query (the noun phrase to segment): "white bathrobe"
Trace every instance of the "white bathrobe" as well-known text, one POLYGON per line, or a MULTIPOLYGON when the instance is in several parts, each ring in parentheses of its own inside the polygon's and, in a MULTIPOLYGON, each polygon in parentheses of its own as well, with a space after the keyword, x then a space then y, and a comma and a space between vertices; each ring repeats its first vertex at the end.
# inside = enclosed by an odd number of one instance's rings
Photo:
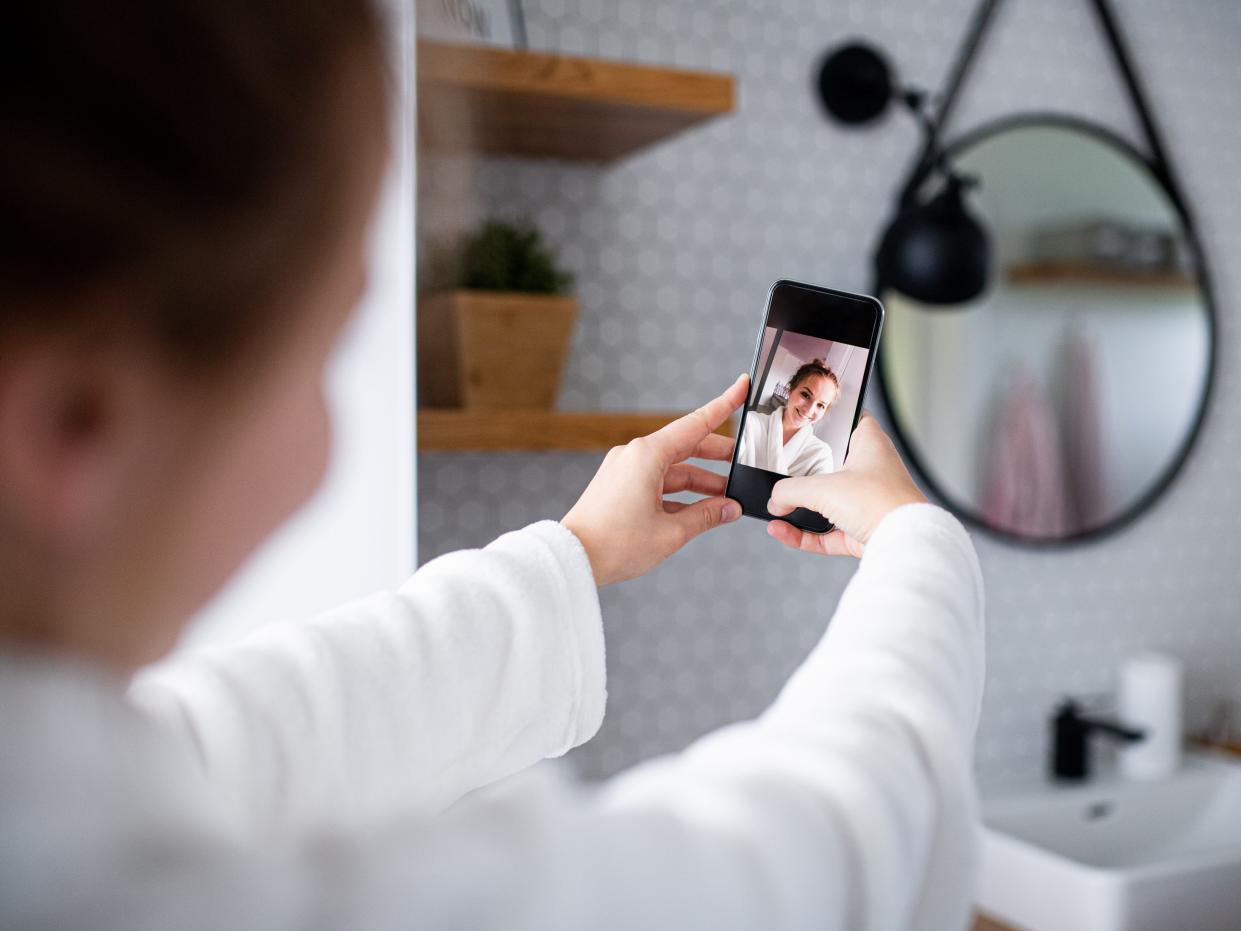
POLYGON ((241 645, 178 657, 130 686, 84 664, 10 653, 0 658, 0 920, 2 928, 178 929, 606 929, 952 929, 966 922, 976 847, 970 753, 983 682, 983 605, 978 563, 961 525, 940 509, 912 504, 881 523, 823 639, 763 716, 708 735, 682 753, 643 765, 593 790, 547 781, 469 798, 435 818, 425 817, 478 788, 586 741, 599 727, 605 704, 604 640, 590 566, 576 538, 552 521, 503 536, 484 550, 449 554, 425 566, 397 593, 376 596, 310 622, 262 631, 241 645))
POLYGON ((744 423, 738 460, 740 464, 792 476, 799 476, 829 473, 834 470, 834 459, 831 446, 814 435, 812 424, 804 424, 785 444, 783 440, 783 407, 777 407, 768 414, 748 413, 744 423))

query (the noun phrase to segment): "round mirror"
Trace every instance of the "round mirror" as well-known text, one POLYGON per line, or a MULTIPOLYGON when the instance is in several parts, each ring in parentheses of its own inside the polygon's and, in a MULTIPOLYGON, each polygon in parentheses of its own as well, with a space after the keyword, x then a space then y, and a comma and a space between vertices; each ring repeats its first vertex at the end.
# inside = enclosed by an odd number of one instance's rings
POLYGON ((1036 542, 1066 541, 1096 535, 1131 519, 1159 495, 1181 464, 1198 429, 1212 377, 1214 319, 1203 260, 1182 214, 1141 155, 1120 139, 1087 124, 1056 118, 1025 118, 994 125, 954 143, 947 155, 960 173, 978 178, 969 201, 990 232, 994 259, 988 288, 977 301, 949 307, 922 305, 878 284, 888 314, 880 350, 880 383, 900 442, 932 491, 964 518, 998 533, 1036 542))

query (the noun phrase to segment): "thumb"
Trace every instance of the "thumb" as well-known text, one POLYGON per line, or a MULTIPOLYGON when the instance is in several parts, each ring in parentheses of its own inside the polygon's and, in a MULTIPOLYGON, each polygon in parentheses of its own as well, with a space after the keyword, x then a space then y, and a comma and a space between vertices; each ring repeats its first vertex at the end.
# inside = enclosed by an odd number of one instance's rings
POLYGON ((840 478, 839 472, 821 475, 794 477, 782 479, 773 486, 767 509, 774 515, 780 516, 790 513, 798 507, 810 509, 831 519, 830 510, 840 478))
POLYGON ((736 501, 722 497, 714 497, 696 501, 669 516, 683 533, 683 542, 687 542, 700 534, 721 524, 734 521, 741 516, 741 507, 736 501))

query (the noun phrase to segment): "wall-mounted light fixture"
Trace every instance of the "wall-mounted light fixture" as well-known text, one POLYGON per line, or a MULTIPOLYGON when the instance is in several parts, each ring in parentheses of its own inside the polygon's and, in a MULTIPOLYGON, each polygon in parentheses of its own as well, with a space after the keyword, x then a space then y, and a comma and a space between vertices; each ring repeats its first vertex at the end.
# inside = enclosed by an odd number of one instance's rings
POLYGON ((977 297, 986 289, 990 274, 992 253, 989 233, 966 204, 965 192, 979 182, 956 173, 946 157, 938 139, 938 126, 927 111, 925 92, 914 88, 899 88, 887 59, 874 47, 855 41, 827 54, 818 73, 818 93, 827 113, 837 121, 854 127, 878 120, 894 101, 904 106, 918 122, 924 134, 924 157, 932 173, 942 179, 939 187, 925 200, 913 189, 903 197, 882 238, 876 258, 878 278, 888 286, 923 304, 937 306, 960 305, 977 297))

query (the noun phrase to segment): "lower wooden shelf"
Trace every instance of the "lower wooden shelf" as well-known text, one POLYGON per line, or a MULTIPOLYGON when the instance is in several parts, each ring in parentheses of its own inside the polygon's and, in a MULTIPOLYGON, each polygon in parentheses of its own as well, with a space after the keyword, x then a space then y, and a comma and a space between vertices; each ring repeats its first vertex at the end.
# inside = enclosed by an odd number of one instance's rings
MULTIPOLYGON (((418 449, 423 452, 452 451, 587 451, 604 449, 623 444, 636 437, 650 433, 681 416, 681 412, 632 412, 554 411, 515 409, 473 410, 424 408, 417 412, 418 449)), ((729 436, 733 435, 733 424, 727 421, 717 432, 729 436)))
POLYGON ((1020 930, 1005 924, 997 919, 984 913, 976 911, 974 915, 974 923, 972 926, 972 931, 1018 931, 1020 930))

